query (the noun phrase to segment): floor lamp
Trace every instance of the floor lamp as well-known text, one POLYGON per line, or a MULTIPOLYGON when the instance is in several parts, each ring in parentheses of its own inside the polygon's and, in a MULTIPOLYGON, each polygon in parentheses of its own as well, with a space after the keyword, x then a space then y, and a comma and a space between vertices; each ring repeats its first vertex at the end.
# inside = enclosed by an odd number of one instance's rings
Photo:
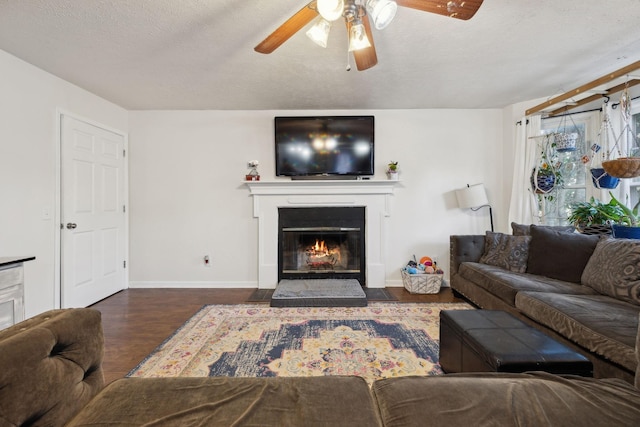
POLYGON ((481 183, 469 186, 456 190, 456 194, 458 205, 461 209, 471 209, 472 211, 476 211, 484 207, 488 207, 490 216, 491 227, 491 231, 494 231, 492 212, 492 208, 489 202, 484 184, 481 183))

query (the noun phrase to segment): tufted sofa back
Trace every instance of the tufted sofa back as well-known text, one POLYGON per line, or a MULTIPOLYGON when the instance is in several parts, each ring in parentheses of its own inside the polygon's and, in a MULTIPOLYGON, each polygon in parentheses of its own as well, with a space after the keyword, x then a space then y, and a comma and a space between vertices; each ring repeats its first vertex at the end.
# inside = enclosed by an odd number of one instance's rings
POLYGON ((458 270, 461 263, 466 262, 478 262, 484 252, 485 240, 485 235, 450 235, 450 263, 449 267, 451 276, 458 273, 458 270))
POLYGON ((104 387, 104 379, 101 365, 103 358, 104 344, 100 312, 93 309, 66 309, 45 312, 0 332, 0 425, 31 426, 60 426, 66 423, 104 387))

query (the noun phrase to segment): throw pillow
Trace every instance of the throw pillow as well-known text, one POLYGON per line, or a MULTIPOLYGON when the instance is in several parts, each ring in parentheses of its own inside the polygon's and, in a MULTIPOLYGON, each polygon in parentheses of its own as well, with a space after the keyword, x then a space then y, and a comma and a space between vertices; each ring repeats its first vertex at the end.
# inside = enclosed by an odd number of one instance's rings
POLYGON ((548 227, 531 225, 530 229, 532 239, 530 245, 527 272, 569 282, 580 283, 583 271, 595 249, 599 239, 597 235, 585 235, 578 233, 569 233, 548 227))
POLYGON ((478 262, 499 267, 512 271, 523 273, 526 271, 529 248, 530 236, 515 236, 487 231, 485 238, 485 251, 478 262))
MULTIPOLYGON (((512 232, 513 235, 530 235, 530 230, 531 224, 526 225, 524 224, 519 224, 515 222, 511 222, 512 232)), ((543 227, 563 232, 572 233, 576 231, 575 226, 537 226, 539 227, 543 227)))
POLYGON ((635 304, 640 306, 640 240, 628 239, 603 238, 598 243, 582 275, 582 283, 600 293, 635 304))

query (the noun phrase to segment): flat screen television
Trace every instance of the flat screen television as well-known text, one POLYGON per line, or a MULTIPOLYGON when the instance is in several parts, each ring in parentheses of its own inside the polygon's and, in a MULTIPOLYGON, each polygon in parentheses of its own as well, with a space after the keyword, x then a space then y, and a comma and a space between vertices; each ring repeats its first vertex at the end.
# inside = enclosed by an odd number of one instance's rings
POLYGON ((316 117, 275 117, 276 176, 289 176, 293 178, 328 177, 352 177, 374 175, 374 116, 318 116, 316 117))

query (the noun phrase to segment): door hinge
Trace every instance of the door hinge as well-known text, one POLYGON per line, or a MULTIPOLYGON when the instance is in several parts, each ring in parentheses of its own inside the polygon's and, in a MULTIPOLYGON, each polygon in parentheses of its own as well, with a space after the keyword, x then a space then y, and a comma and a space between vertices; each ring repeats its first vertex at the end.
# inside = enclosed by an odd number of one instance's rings
POLYGON ((123 149, 123 157, 126 157, 126 151, 127 150, 123 149))
POLYGON ((126 268, 127 264, 126 260, 124 261, 123 262, 123 267, 126 268))
POLYGON ((123 213, 126 213, 126 205, 123 205, 123 213))

